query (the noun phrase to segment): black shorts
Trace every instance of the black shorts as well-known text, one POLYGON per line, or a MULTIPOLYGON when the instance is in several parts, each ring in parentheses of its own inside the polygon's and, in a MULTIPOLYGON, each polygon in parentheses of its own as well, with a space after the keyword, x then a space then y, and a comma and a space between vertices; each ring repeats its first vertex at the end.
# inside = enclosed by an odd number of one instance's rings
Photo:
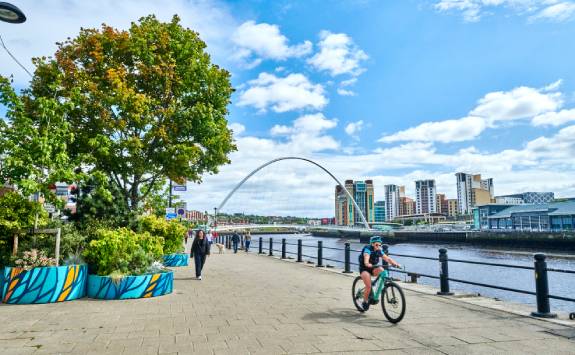
POLYGON ((376 268, 370 267, 372 268, 360 266, 360 274, 365 271, 366 271, 372 276, 374 276, 374 269, 376 268))

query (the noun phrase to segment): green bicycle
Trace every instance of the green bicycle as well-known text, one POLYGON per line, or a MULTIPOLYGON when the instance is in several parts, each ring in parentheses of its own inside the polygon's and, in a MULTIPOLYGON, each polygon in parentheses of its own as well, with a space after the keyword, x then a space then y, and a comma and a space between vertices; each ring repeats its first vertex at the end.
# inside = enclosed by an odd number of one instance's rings
MULTIPOLYGON (((386 268, 374 279, 372 279, 372 289, 369 298, 370 304, 374 305, 378 303, 381 296, 381 302, 383 313, 390 323, 398 323, 403 319, 406 309, 406 303, 403 291, 399 285, 390 278, 387 268, 386 268)), ((354 279, 352 290, 352 294, 354 305, 360 312, 364 312, 362 305, 365 286, 360 276, 359 276, 354 279)))

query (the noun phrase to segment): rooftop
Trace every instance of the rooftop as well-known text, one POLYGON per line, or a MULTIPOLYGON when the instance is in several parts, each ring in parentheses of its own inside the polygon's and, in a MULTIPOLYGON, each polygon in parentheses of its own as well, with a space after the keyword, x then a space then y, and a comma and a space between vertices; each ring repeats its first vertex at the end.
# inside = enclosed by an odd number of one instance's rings
POLYGON ((488 217, 489 218, 509 218, 512 214, 534 212, 541 212, 546 213, 551 216, 562 215, 575 215, 575 201, 565 201, 561 202, 556 202, 544 204, 530 204, 516 205, 510 206, 503 210, 488 217))

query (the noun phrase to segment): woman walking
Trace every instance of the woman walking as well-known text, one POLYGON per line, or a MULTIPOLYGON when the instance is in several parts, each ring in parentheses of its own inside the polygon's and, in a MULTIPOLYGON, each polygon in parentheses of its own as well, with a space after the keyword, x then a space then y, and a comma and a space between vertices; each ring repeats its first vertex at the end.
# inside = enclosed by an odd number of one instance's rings
POLYGON ((245 236, 245 251, 246 253, 250 251, 249 250, 251 242, 251 235, 249 230, 245 236))
POLYGON ((201 273, 203 267, 207 256, 210 255, 210 244, 207 239, 203 230, 198 230, 195 238, 192 244, 191 250, 190 257, 195 259, 195 270, 197 280, 202 280, 201 273))

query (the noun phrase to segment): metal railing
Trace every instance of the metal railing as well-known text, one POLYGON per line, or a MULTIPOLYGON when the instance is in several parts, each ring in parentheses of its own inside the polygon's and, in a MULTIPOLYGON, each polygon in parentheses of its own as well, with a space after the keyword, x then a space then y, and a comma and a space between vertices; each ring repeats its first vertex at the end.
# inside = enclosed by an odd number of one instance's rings
MULTIPOLYGON (((575 274, 575 270, 567 270, 547 267, 545 254, 538 253, 534 255, 534 267, 527 266, 456 259, 448 259, 448 250, 441 248, 437 258, 413 255, 389 253, 388 255, 407 258, 437 261, 440 267, 439 275, 433 275, 405 270, 394 270, 394 272, 407 274, 414 280, 421 277, 439 280, 440 288, 437 295, 454 295, 450 290, 450 282, 460 283, 506 291, 536 296, 537 310, 531 314, 537 317, 552 318, 557 316, 551 312, 549 299, 553 299, 571 302, 575 302, 575 298, 553 295, 549 293, 548 272, 575 274), (517 269, 530 270, 534 271, 535 281, 535 292, 526 290, 459 279, 449 277, 449 262, 517 269)), ((303 257, 315 259, 317 267, 324 267, 324 261, 331 261, 344 264, 343 273, 352 273, 351 265, 358 266, 359 264, 351 261, 351 252, 361 252, 361 250, 351 249, 350 243, 346 243, 344 248, 327 247, 323 246, 323 241, 318 241, 316 245, 304 245, 302 239, 298 239, 297 243, 289 243, 285 238, 281 238, 281 249, 274 249, 273 237, 269 237, 267 252, 272 257, 274 251, 281 252, 281 258, 286 259, 288 254, 296 256, 296 262, 303 262, 303 257), (323 249, 335 250, 344 252, 344 260, 323 257, 323 249), (316 255, 304 254, 304 248, 316 249, 316 255), (286 251, 288 246, 297 246, 297 252, 286 251)), ((231 248, 231 236, 218 236, 217 241, 231 248)), ((258 254, 264 254, 264 243, 263 238, 259 237, 258 254)))

